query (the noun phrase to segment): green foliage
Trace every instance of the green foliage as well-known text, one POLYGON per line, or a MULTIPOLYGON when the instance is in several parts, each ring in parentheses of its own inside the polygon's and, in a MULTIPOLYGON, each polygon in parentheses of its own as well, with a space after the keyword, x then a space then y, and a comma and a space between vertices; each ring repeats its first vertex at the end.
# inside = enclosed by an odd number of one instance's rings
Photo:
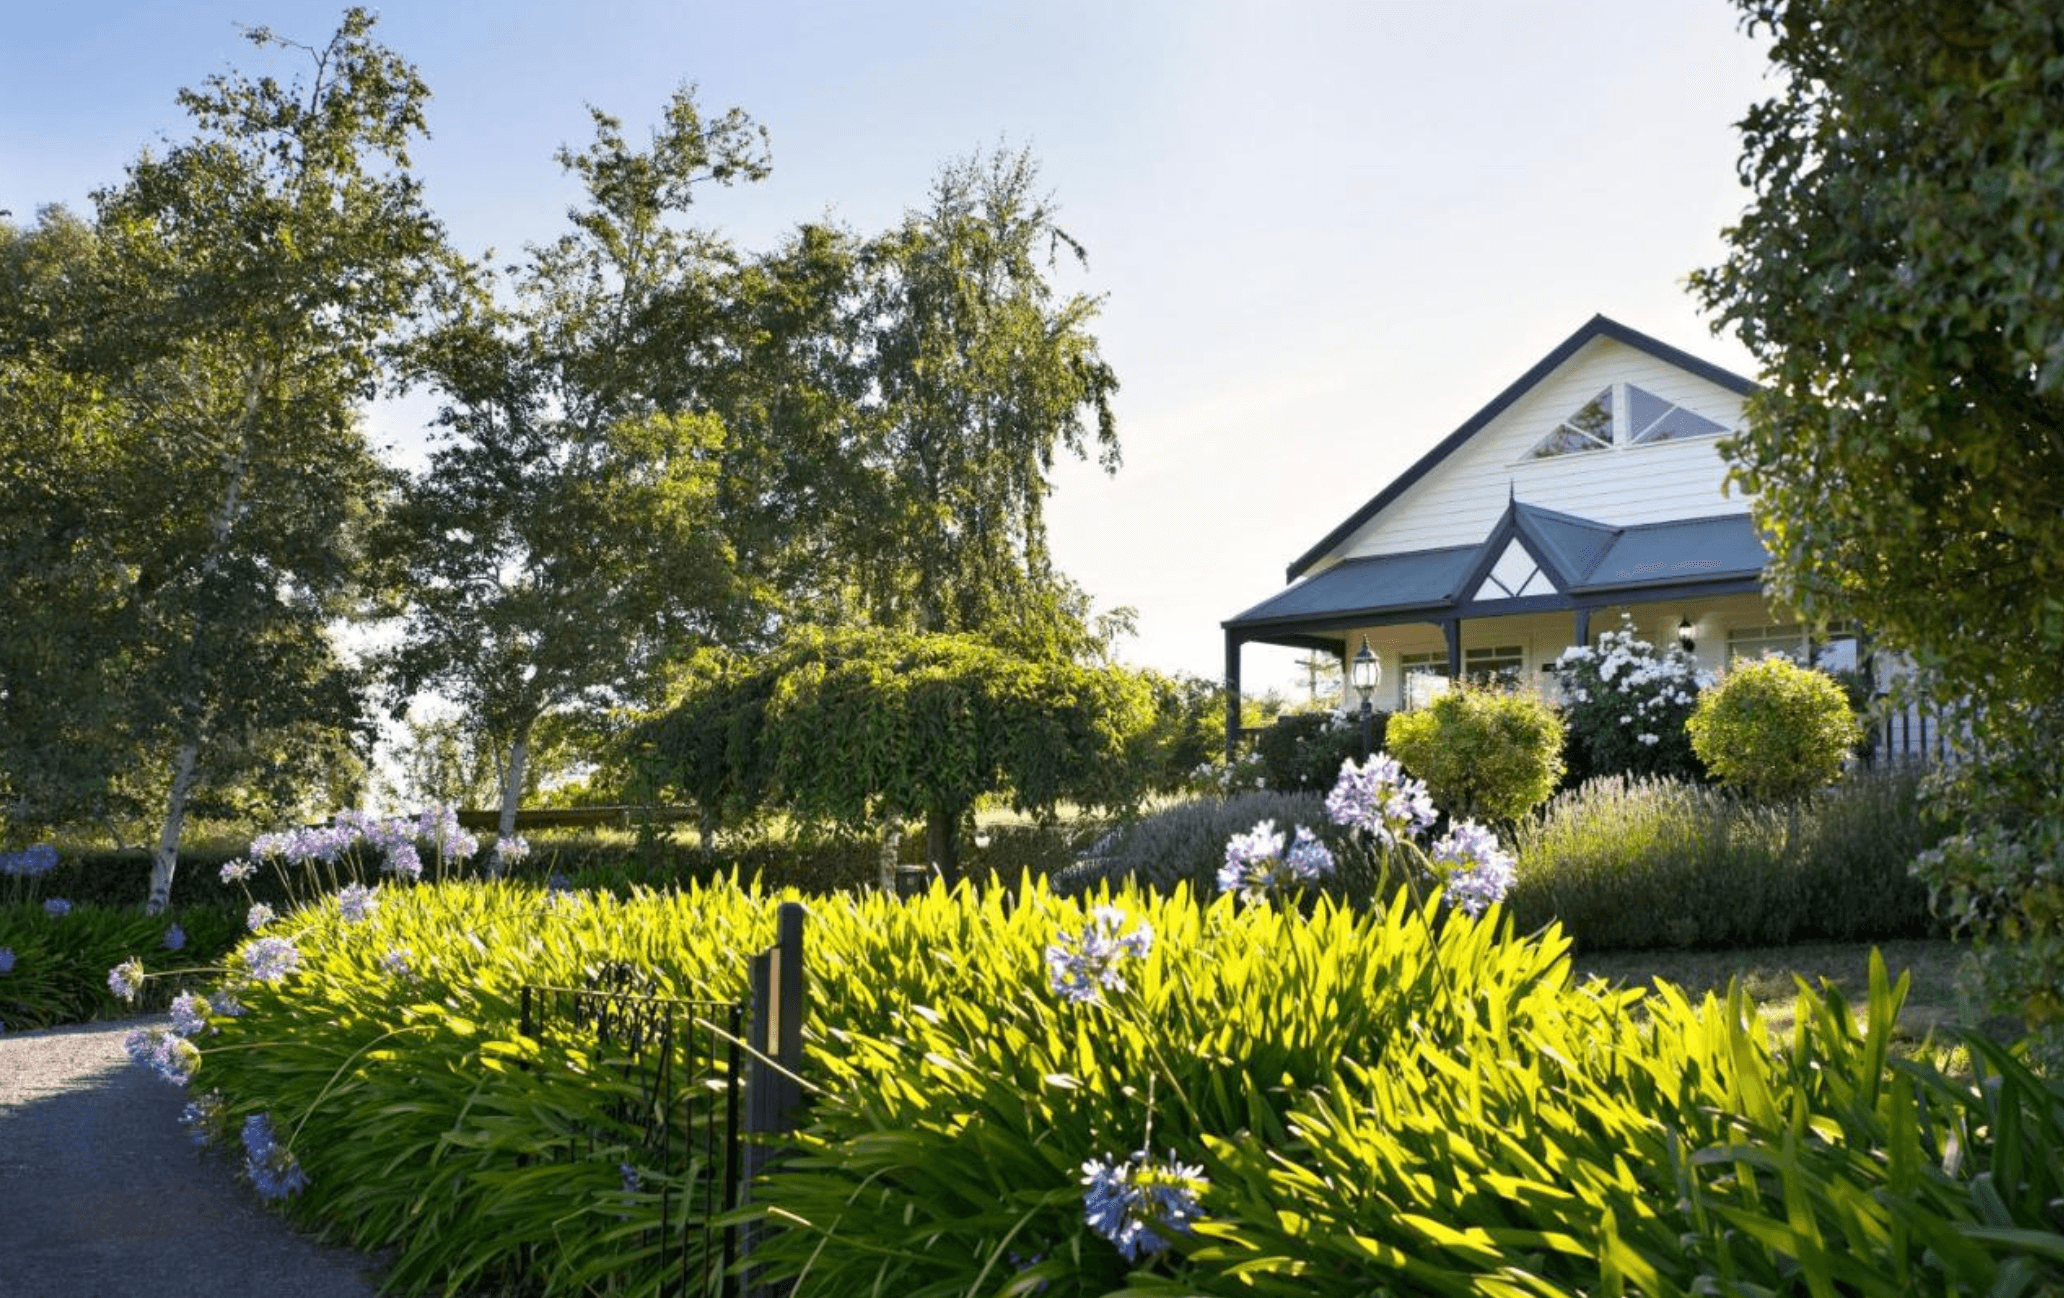
POLYGON ((1463 685, 1442 692, 1428 707, 1392 716, 1387 732, 1388 750, 1416 777, 1425 781, 1435 802, 1455 817, 1512 822, 1525 815, 1554 792, 1563 773, 1564 724, 1554 709, 1533 693, 1463 685))
POLYGON ((1222 683, 1185 674, 1170 676, 1143 670, 1140 675, 1152 701, 1152 722, 1134 737, 1126 764, 1137 771, 1141 785, 1150 793, 1176 793, 1192 785, 1201 769, 1208 766, 1223 753, 1224 741, 1225 693, 1222 683))
POLYGON ((1217 873, 1225 861, 1228 838, 1251 830, 1260 820, 1271 820, 1283 830, 1302 823, 1332 846, 1344 843, 1345 835, 1331 824, 1320 793, 1252 790, 1223 797, 1208 797, 1177 804, 1118 827, 1087 849, 1082 860, 1053 877, 1054 890, 1064 895, 1081 895, 1103 887, 1132 887, 1168 896, 1183 888, 1192 896, 1204 898, 1217 893, 1217 873))
POLYGON ((1977 971, 1994 1007, 2024 1022, 2035 1038, 2034 1049, 2053 1070, 2064 1069, 2064 882, 2055 866, 2064 850, 2057 822, 2043 818, 2015 834, 1989 823, 1951 836, 1922 856, 1915 872, 1929 885, 1933 908, 1957 936, 1974 940, 1977 971))
MULTIPOLYGON (((227 952, 247 937, 242 910, 219 906, 189 906, 151 917, 133 905, 99 905, 47 888, 45 896, 68 896, 73 908, 60 918, 46 913, 41 903, 0 904, 0 949, 14 953, 13 971, 0 974, 0 1028, 10 1032, 127 1016, 138 1008, 118 1001, 108 987, 107 972, 128 957, 139 953, 165 971, 190 970, 194 972, 152 981, 140 1008, 161 1011, 179 990, 208 983, 227 952), (170 925, 177 923, 185 943, 176 953, 163 947, 170 925)), ((128 891, 133 895, 135 874, 131 870, 128 891)))
MULTIPOLYGON (((1050 811, 1063 800, 1086 806, 1126 807, 1145 796, 1145 773, 1127 763, 1136 737, 1151 724, 1149 692, 1138 676, 1124 669, 1018 657, 972 636, 804 631, 794 634, 780 649, 748 664, 720 665, 700 676, 681 703, 633 732, 629 740, 656 792, 676 788, 733 812, 771 801, 801 816, 864 831, 883 820, 922 814, 956 834, 962 818, 982 795, 1003 795, 1020 811, 1050 811)), ((950 845, 941 869, 955 869, 950 845)))
POLYGON ((1674 644, 1660 651, 1636 634, 1631 619, 1623 615, 1621 628, 1600 633, 1597 645, 1571 647, 1557 660, 1568 739, 1567 768, 1572 781, 1619 774, 1697 778, 1703 773, 1684 728, 1703 683, 1694 657, 1674 644))
POLYGON ((1762 799, 1793 800, 1840 778, 1844 764, 1864 735, 1842 687, 1822 672, 1803 667, 1786 657, 1774 655, 1730 669, 1713 688, 1703 692, 1687 725, 1693 749, 1711 774, 1728 786, 1762 799))
MULTIPOLYGON (((1770 35, 1774 93, 1744 117, 1741 174, 1754 200, 1727 234, 1728 260, 1693 277, 1694 289, 1722 326, 1732 326, 1762 366, 1763 390, 1750 400, 1748 429, 1723 447, 1770 541, 1772 590, 1814 620, 1853 619, 1924 669, 1921 684, 1939 705, 1968 700, 1957 801, 1980 838, 1923 866, 1946 896, 1975 884, 2002 888, 1984 903, 1987 914, 2043 913, 2048 902, 2016 900, 2012 859, 2053 860, 2064 816, 2055 739, 2064 686, 2064 516, 2053 505, 2064 485, 2064 290, 2054 270, 2064 252, 2053 196, 2064 182, 2054 106, 2064 89, 2057 8, 2040 0, 1977 0, 1948 7, 1919 0, 1743 0, 1747 26, 1770 35)), ((2059 992, 2064 974, 2053 961, 2022 962, 2001 928, 1985 920, 1967 928, 1979 945, 2002 947, 1982 963, 2000 978, 1987 988, 2005 1013, 2059 992)))
MULTIPOLYGON (((1253 751, 1260 763, 1261 775, 1268 788, 1282 792, 1326 791, 1332 788, 1345 761, 1361 759, 1362 743, 1359 713, 1320 711, 1280 714, 1254 740, 1253 751)), ((1383 750, 1391 713, 1374 712, 1371 721, 1371 752, 1383 750)))
POLYGON ((1907 864, 1945 833, 1922 803, 1919 778, 1911 773, 1862 775, 1797 808, 1776 808, 1682 781, 1614 778, 1590 781, 1551 800, 1538 818, 1522 822, 1515 841, 1519 873, 1506 905, 1522 929, 1557 922, 1584 950, 1771 945, 1812 940, 1855 942, 1923 935, 1932 931, 1926 888, 1912 878, 1907 864))

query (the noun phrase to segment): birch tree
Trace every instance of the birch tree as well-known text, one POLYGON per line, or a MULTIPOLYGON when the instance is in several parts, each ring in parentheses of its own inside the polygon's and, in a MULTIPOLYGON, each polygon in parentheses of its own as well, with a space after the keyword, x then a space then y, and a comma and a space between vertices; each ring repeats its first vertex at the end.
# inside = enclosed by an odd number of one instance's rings
POLYGON ((90 390, 101 407, 91 427, 75 425, 75 444, 94 447, 94 472, 61 487, 81 520, 64 555, 96 573, 94 623, 106 637, 75 649, 118 655, 122 736, 154 779, 158 823, 147 906, 166 905, 186 819, 196 794, 236 777, 287 781, 364 742, 362 680, 341 659, 329 635, 360 574, 360 527, 390 485, 359 427, 355 406, 376 388, 384 346, 440 271, 442 240, 408 172, 407 145, 423 131, 426 89, 411 67, 371 39, 372 16, 354 8, 324 46, 299 46, 261 28, 248 34, 256 47, 298 50, 313 71, 286 84, 227 72, 178 97, 197 125, 195 138, 138 158, 123 184, 95 194, 94 258, 58 305, 86 316, 68 339, 57 329, 41 365, 90 390))

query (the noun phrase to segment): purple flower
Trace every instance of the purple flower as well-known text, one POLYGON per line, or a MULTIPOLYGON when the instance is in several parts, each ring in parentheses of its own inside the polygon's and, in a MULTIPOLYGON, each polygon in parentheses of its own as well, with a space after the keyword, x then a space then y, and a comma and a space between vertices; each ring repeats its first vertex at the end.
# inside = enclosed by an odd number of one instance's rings
POLYGON ((1119 966, 1127 958, 1144 959, 1151 949, 1153 934, 1151 926, 1142 919, 1123 937, 1118 930, 1128 917, 1118 907, 1106 905, 1095 908, 1079 937, 1061 930, 1045 952, 1050 988, 1060 997, 1079 1004, 1098 1000, 1101 987, 1123 992, 1128 986, 1119 966))
POLYGON ((43 902, 43 908, 48 916, 55 918, 60 918, 70 914, 73 905, 66 899, 59 897, 53 897, 43 902))
POLYGON ((1416 839, 1437 817, 1424 781, 1406 777, 1400 765, 1386 753, 1378 753, 1359 766, 1351 760, 1344 762, 1339 779, 1325 803, 1334 823, 1367 832, 1388 847, 1416 839))
POLYGON ((131 1059, 150 1068, 170 1083, 186 1085, 200 1065, 202 1053, 183 1037, 162 1028, 137 1028, 124 1037, 124 1047, 131 1059))
POLYGON ((252 877, 256 869, 254 862, 250 860, 239 859, 224 864, 220 871, 220 881, 225 884, 245 881, 252 877))
POLYGON ((396 845, 389 851, 385 868, 399 877, 411 881, 420 880, 423 870, 420 854, 413 843, 404 842, 396 845))
POLYGON ((173 1000, 170 1009, 172 1031, 182 1036, 191 1037, 201 1034, 207 1027, 206 1001, 190 992, 183 992, 173 1000))
POLYGON ((213 1013, 226 1017, 241 1017, 246 1011, 244 1006, 236 1000, 233 994, 227 991, 217 991, 209 994, 207 998, 209 1008, 213 1013))
POLYGON ((25 878, 35 878, 47 873, 55 868, 59 859, 55 848, 48 844, 38 844, 16 852, 0 854, 0 873, 25 878))
POLYGON ((513 834, 506 838, 498 838, 493 849, 500 863, 505 866, 510 865, 527 858, 531 850, 530 844, 521 836, 513 834))
POLYGON ((110 989, 118 998, 126 1002, 134 1002, 147 975, 139 958, 132 957, 111 969, 106 978, 110 989))
POLYGON ((284 1199, 306 1187, 308 1179, 289 1150, 278 1143, 269 1115, 261 1112, 247 1118, 240 1135, 246 1152, 245 1172, 262 1198, 273 1200, 284 1199))
POLYGON ((1473 916, 1479 915, 1491 905, 1502 900, 1515 880, 1515 858, 1502 850, 1494 833, 1473 821, 1462 821, 1432 847, 1432 861, 1447 877, 1447 895, 1451 903, 1473 916))
POLYGON ((411 951, 408 946, 397 946, 388 949, 382 956, 379 963, 383 971, 398 978, 406 978, 412 976, 411 951))
POLYGON ((1143 1148, 1123 1160, 1095 1158, 1081 1165, 1086 1222, 1094 1231, 1114 1244, 1129 1264, 1168 1248, 1170 1235, 1191 1233, 1200 1209, 1200 1197, 1209 1184, 1200 1166, 1179 1164, 1172 1150, 1164 1161, 1151 1161, 1143 1148))
POLYGON ((168 926, 162 940, 162 945, 164 949, 175 952, 183 949, 187 940, 182 928, 175 922, 168 926))
POLYGON ((0 975, 11 974, 16 964, 16 955, 11 947, 0 948, 0 975))
POLYGON ((258 938, 246 946, 243 953, 250 977, 260 982, 279 982, 298 967, 300 958, 298 950, 288 938, 258 938))
POLYGON ((220 1133, 226 1116, 223 1096, 219 1090, 209 1092, 188 1102, 183 1111, 181 1121, 195 1144, 203 1146, 210 1144, 220 1133))
POLYGON ((361 884, 354 882, 343 887, 338 894, 339 913, 345 923, 355 923, 364 921, 377 909, 378 903, 375 890, 367 888, 361 884))
POLYGON ((270 905, 260 902, 252 905, 247 912, 247 925, 252 932, 261 930, 277 918, 275 911, 270 905))
POLYGON ((1296 826, 1294 843, 1285 851, 1284 834, 1275 831, 1272 820, 1263 820, 1247 834, 1233 836, 1228 842, 1224 864, 1216 878, 1221 891, 1235 892, 1248 903, 1261 903, 1273 890, 1293 888, 1321 880, 1333 874, 1336 865, 1329 849, 1306 826, 1296 826))

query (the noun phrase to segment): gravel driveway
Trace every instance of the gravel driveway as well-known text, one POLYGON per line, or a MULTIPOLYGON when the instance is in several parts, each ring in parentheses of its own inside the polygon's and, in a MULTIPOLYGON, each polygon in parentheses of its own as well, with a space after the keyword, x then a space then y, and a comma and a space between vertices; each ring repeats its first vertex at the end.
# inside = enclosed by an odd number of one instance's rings
POLYGON ((350 1250, 316 1245, 262 1207, 223 1154, 194 1147, 179 1122, 187 1093, 128 1060, 121 1041, 136 1021, 0 1035, 0 1297, 19 1298, 369 1298, 378 1291, 369 1259, 350 1250))

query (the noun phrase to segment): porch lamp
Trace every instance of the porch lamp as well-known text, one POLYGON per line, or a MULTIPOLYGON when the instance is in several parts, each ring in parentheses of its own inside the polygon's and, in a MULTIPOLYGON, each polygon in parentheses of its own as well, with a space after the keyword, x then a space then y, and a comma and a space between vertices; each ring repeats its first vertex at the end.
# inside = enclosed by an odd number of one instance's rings
POLYGON ((1366 763, 1371 756, 1372 740, 1372 698, 1381 680, 1382 671, 1379 657, 1373 652, 1365 634, 1352 662, 1352 681, 1360 696, 1362 759, 1366 763))
POLYGON ((1679 646, 1687 653, 1695 652, 1694 625, 1686 614, 1680 618, 1680 622, 1677 627, 1677 637, 1679 646))

